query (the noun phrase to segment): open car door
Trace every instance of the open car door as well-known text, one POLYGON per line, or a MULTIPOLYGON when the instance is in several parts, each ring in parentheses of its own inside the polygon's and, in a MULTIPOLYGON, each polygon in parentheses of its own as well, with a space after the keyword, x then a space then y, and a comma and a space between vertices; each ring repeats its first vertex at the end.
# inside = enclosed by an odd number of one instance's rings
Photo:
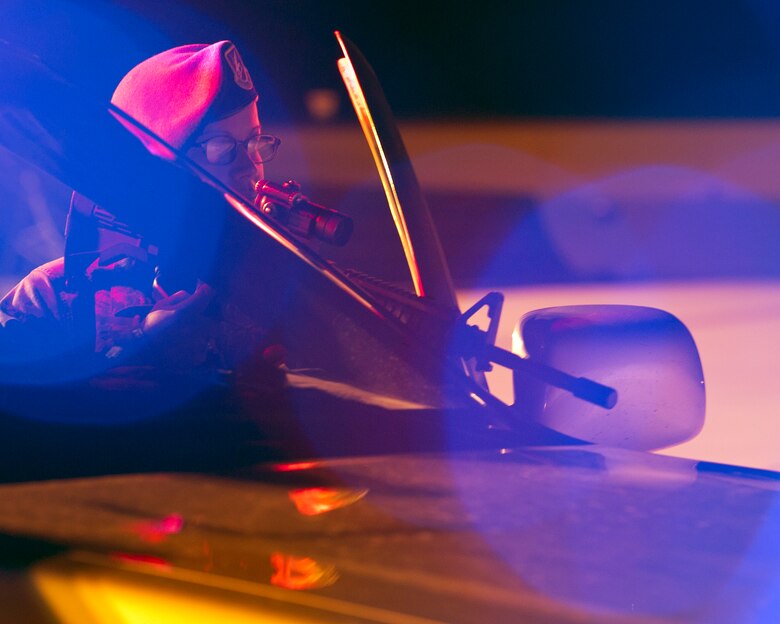
MULTIPOLYGON (((337 31, 335 34, 344 56, 338 61, 338 68, 372 155, 401 244, 416 294, 440 305, 457 315, 459 309, 449 268, 431 213, 389 105, 375 73, 356 45, 337 31)), ((481 388, 488 390, 487 381, 483 371, 479 370, 475 358, 468 358, 464 363, 467 372, 481 388)), ((497 328, 498 316, 491 323, 491 329, 497 328)), ((495 341, 495 334, 489 339, 495 341)))
MULTIPOLYGON (((317 443, 295 448, 288 438, 280 445, 291 454, 335 454, 387 450, 390 439, 399 447, 423 448, 442 444, 442 426, 465 427, 457 439, 470 444, 501 445, 482 436, 493 436, 491 425, 500 424, 506 432, 511 413, 464 374, 458 355, 451 352, 448 330, 458 313, 447 269, 430 217, 392 118, 366 114, 365 122, 378 131, 375 138, 396 220, 422 298, 389 302, 327 262, 243 198, 227 189, 212 189, 186 170, 194 165, 179 153, 174 165, 151 156, 113 117, 123 112, 108 109, 92 94, 51 71, 34 56, 5 42, 0 45, 0 145, 71 186, 152 239, 162 238, 169 258, 187 257, 186 268, 219 284, 287 349, 289 401, 274 399, 243 405, 260 429, 277 431, 293 422, 317 443), (330 398, 329 408, 316 396, 330 398), (177 236, 182 230, 199 235, 177 236)), ((11 458, 25 457, 24 465, 41 470, 66 472, 69 460, 80 470, 117 470, 132 467, 139 457, 125 442, 130 435, 142 446, 151 436, 155 451, 144 456, 179 462, 181 454, 167 454, 167 443, 182 449, 174 434, 177 425, 167 422, 164 432, 146 430, 133 414, 132 403, 110 398, 113 392, 95 381, 106 371, 99 368, 76 372, 78 360, 69 358, 70 366, 48 366, 70 375, 66 384, 14 383, 19 366, 7 358, 0 362, 1 383, 15 391, 4 393, 0 411, 21 434, 5 438, 10 465, 22 466, 11 458), (85 423, 83 404, 99 404, 124 433, 118 436, 97 418, 85 423), (97 439, 107 451, 99 457, 81 451, 97 439), (38 411, 36 418, 26 418, 32 406, 38 411)), ((192 391, 192 379, 176 380, 188 399, 177 412, 190 425, 192 411, 219 414, 221 408, 192 391)), ((527 442, 563 442, 569 439, 531 423, 515 423, 519 438, 527 442)), ((364 62, 346 74, 365 81, 371 70, 364 62)), ((169 405, 170 392, 148 397, 151 404, 169 405)), ((367 93, 385 107, 377 83, 367 93)), ((362 58, 354 47, 342 40, 351 57, 362 58)), ((198 380, 204 390, 213 389, 212 379, 198 380)), ((246 393, 256 395, 258 389, 250 384, 246 393)))
POLYGON ((340 33, 336 32, 336 37, 344 55, 338 62, 338 67, 373 157, 403 249, 416 294, 421 297, 427 297, 456 311, 458 307, 448 266, 431 215, 403 141, 381 87, 371 67, 357 47, 340 33))

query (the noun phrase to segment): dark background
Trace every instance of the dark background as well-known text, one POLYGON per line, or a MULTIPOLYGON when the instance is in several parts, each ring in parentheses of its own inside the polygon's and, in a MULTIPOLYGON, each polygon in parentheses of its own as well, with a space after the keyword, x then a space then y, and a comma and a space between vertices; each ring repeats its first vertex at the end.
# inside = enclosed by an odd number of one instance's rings
POLYGON ((310 88, 340 88, 335 62, 339 54, 332 32, 338 28, 357 43, 374 66, 399 118, 482 116, 521 117, 772 117, 780 110, 780 5, 770 0, 714 1, 624 1, 426 2, 271 0, 187 0, 176 2, 133 0, 66 2, 62 0, 4 0, 0 35, 25 42, 72 75, 75 58, 81 60, 77 77, 109 92, 126 70, 144 57, 173 45, 230 38, 238 44, 264 93, 263 113, 268 120, 306 119, 303 95, 310 88))

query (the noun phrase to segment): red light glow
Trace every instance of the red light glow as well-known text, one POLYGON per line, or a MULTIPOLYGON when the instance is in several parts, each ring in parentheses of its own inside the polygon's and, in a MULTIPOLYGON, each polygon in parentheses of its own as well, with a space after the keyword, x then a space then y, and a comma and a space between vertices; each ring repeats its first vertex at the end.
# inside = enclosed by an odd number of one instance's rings
POLYGON ((273 585, 293 590, 301 590, 316 589, 332 585, 338 580, 339 576, 334 566, 330 565, 324 566, 309 557, 297 557, 278 552, 271 555, 270 561, 274 571, 270 580, 273 585))
POLYGON ((131 527, 132 532, 136 533, 143 541, 150 543, 160 543, 172 535, 180 533, 184 526, 184 520, 182 516, 178 514, 170 514, 158 520, 152 520, 133 524, 131 527))
POLYGON ((112 553, 111 558, 123 564, 150 566, 161 570, 168 571, 172 571, 172 565, 167 560, 157 557, 149 555, 130 553, 112 553))
POLYGON ((289 472, 294 471, 309 470, 317 467, 319 463, 310 461, 308 462, 302 462, 284 463, 274 464, 273 470, 277 472, 289 472))

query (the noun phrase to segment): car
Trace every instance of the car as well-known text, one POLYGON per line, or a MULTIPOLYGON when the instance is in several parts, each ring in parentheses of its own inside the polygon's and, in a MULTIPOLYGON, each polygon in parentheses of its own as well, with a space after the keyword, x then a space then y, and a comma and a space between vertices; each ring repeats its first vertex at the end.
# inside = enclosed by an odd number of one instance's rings
MULTIPOLYGON (((152 380, 120 370, 80 370, 76 363, 43 385, 22 380, 15 364, 2 369, 2 474, 1 497, 3 620, 82 622, 217 620, 417 622, 546 621, 772 621, 777 611, 776 493, 780 485, 776 472, 654 455, 646 451, 690 437, 702 426, 705 387, 694 341, 683 323, 664 311, 628 306, 562 307, 530 313, 517 325, 513 352, 494 346, 503 299, 492 292, 461 314, 447 275, 447 265, 400 134, 370 66, 354 44, 337 32, 342 57, 338 65, 370 147, 404 251, 415 292, 328 263, 309 242, 247 198, 211 188, 187 171, 150 157, 115 121, 102 101, 63 79, 23 50, 2 42, 0 143, 92 199, 130 229, 170 236, 177 219, 199 219, 204 233, 231 227, 227 248, 209 238, 168 241, 204 260, 197 268, 241 277, 236 296, 273 330, 289 361, 282 378, 266 370, 201 377, 185 374, 152 380), (491 394, 483 374, 494 364, 512 368, 517 404, 508 405, 491 394), (101 156, 112 150, 123 155, 121 170, 101 156), (145 208, 151 204, 171 206, 169 215, 145 208)), ((279 195, 272 210, 320 207, 299 195, 288 202, 279 195)))

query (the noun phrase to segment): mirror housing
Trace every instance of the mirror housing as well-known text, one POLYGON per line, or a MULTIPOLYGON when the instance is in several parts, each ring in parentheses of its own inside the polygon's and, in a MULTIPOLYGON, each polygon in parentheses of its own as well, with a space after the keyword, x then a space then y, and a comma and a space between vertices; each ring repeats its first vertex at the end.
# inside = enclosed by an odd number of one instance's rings
POLYGON ((516 372, 514 376, 515 406, 522 416, 565 434, 598 444, 638 450, 654 450, 683 442, 695 436, 703 427, 705 412, 705 388, 700 358, 694 341, 687 327, 670 313, 654 308, 623 305, 585 305, 549 308, 531 312, 522 317, 513 334, 513 353, 579 377, 586 377, 615 388, 618 393, 617 404, 610 410, 584 402, 564 391, 516 372))

